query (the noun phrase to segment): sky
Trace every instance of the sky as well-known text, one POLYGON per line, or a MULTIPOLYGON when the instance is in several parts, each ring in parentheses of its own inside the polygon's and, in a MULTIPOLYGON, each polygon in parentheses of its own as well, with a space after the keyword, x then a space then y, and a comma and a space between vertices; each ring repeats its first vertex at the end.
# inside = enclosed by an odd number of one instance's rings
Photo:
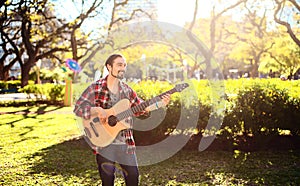
MULTIPOLYGON (((195 3, 196 0, 156 0, 157 4, 158 12, 157 11, 158 17, 158 21, 170 23, 183 27, 186 22, 191 22, 193 18, 195 3)), ((55 10, 60 14, 66 18, 73 21, 75 17, 78 16, 80 8, 76 6, 73 2, 79 2, 82 0, 50 0, 56 4, 55 10)), ((229 1, 228 2, 220 0, 198 0, 198 7, 197 18, 205 18, 210 17, 210 12, 214 3, 216 3, 216 12, 219 12, 225 8, 224 6, 228 7, 231 4, 235 2, 229 1)), ((234 20, 239 21, 244 13, 237 9, 234 11, 228 12, 234 20)), ((261 1, 259 5, 267 7, 270 9, 272 8, 272 4, 269 3, 272 1, 261 1)), ((84 24, 88 25, 87 30, 92 29, 91 25, 94 24, 87 21, 84 24)), ((260 10, 256 10, 259 14, 264 14, 264 8, 260 10)), ((85 6, 88 6, 91 1, 85 1, 85 6)), ((103 20, 96 20, 99 22, 106 22, 103 20)), ((272 20, 274 15, 269 15, 272 20)), ((108 7, 103 9, 105 10, 109 11, 108 7)), ((108 11, 107 14, 111 14, 108 11)))
MULTIPOLYGON (((178 25, 179 26, 184 26, 185 21, 186 22, 191 22, 193 18, 194 9, 195 5, 195 0, 182 0, 178 1, 170 0, 157 0, 158 16, 158 21, 166 22, 178 25)), ((51 0, 56 4, 57 4, 56 10, 62 14, 67 18, 69 18, 73 19, 78 13, 75 13, 78 9, 71 0, 60 1, 58 0, 51 0), (67 11, 66 7, 68 7, 67 11)), ((205 17, 209 16, 210 5, 210 1, 206 1, 206 3, 203 3, 203 1, 199 1, 199 3, 198 8, 199 6, 197 17, 205 17)))
MULTIPOLYGON (((181 26, 183 26, 185 22, 191 22, 193 18, 194 11, 195 5, 195 0, 183 0, 179 1, 169 0, 159 0, 158 3, 158 20, 161 21, 170 23, 175 24, 181 26)), ((203 1, 199 1, 198 8, 198 12, 197 17, 208 17, 210 13, 210 5, 211 7, 210 1, 206 1, 206 3, 203 3, 203 1)))

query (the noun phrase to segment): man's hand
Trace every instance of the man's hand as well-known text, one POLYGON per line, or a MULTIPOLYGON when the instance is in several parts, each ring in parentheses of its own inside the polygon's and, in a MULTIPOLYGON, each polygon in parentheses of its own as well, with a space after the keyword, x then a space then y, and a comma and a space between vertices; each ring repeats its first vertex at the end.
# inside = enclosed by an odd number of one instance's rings
POLYGON ((145 111, 148 112, 158 109, 158 108, 166 106, 168 104, 169 104, 171 96, 170 98, 170 94, 165 94, 167 95, 163 95, 161 101, 154 103, 146 108, 145 111))
POLYGON ((106 123, 107 119, 107 115, 104 109, 100 107, 91 107, 91 115, 95 115, 99 116, 101 123, 106 123))
POLYGON ((170 94, 167 94, 162 96, 162 101, 164 105, 165 106, 169 104, 171 98, 170 94))

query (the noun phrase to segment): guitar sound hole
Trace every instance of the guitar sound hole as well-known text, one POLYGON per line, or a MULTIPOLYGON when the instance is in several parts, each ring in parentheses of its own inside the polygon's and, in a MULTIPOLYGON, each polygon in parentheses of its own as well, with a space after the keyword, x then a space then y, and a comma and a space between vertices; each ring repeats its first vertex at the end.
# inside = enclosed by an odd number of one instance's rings
POLYGON ((112 115, 108 117, 108 124, 111 126, 115 126, 116 125, 118 121, 117 122, 117 117, 112 115))

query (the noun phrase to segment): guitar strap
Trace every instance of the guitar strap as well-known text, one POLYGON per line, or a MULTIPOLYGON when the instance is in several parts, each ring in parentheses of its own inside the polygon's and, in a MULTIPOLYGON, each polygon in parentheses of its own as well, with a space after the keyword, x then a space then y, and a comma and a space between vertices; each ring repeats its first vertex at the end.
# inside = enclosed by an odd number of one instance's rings
POLYGON ((125 87, 124 83, 121 81, 120 82, 120 86, 122 90, 122 92, 123 92, 125 97, 129 100, 130 100, 129 92, 125 87))
MULTIPOLYGON (((128 89, 125 87, 124 82, 120 81, 120 85, 122 92, 122 94, 120 96, 121 99, 128 98, 126 99, 130 100, 130 97, 128 89)), ((132 122, 130 122, 131 124, 131 128, 132 126, 132 122)), ((129 130, 131 129, 126 129, 129 130)))
MULTIPOLYGON (((133 138, 132 129, 132 122, 130 122, 131 126, 130 128, 123 130, 123 134, 125 138, 125 140, 127 144, 127 153, 129 154, 133 154, 135 151, 135 142, 133 138)), ((130 97, 128 89, 126 89, 124 84, 121 80, 120 82, 120 86, 125 97, 129 100, 130 100, 130 97)))

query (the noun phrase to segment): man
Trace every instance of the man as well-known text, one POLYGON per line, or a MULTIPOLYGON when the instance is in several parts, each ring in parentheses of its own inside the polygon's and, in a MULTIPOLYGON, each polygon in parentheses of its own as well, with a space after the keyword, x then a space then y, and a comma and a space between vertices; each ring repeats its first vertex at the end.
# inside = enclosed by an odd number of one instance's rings
MULTIPOLYGON (((119 54, 114 54, 109 56, 105 63, 107 69, 109 74, 104 78, 92 83, 82 94, 76 103, 74 110, 76 115, 85 119, 89 119, 93 114, 97 113, 103 123, 108 120, 108 116, 104 109, 108 109, 115 105, 119 101, 124 98, 129 99, 131 107, 138 105, 143 102, 131 88, 126 84, 120 81, 125 75, 127 65, 124 57, 119 54)), ((100 148, 95 147, 97 166, 98 164, 98 169, 103 186, 110 186, 114 185, 114 174, 116 170, 115 163, 118 163, 122 169, 122 172, 127 186, 134 186, 138 185, 139 175, 135 151, 135 145, 132 133, 132 119, 127 117, 127 122, 131 125, 130 129, 127 129, 120 131, 114 140, 110 145, 100 148)), ((149 112, 169 103, 170 99, 170 95, 166 94, 161 101, 149 106, 145 110, 140 113, 135 113, 136 116, 141 115, 149 115, 149 112)))

